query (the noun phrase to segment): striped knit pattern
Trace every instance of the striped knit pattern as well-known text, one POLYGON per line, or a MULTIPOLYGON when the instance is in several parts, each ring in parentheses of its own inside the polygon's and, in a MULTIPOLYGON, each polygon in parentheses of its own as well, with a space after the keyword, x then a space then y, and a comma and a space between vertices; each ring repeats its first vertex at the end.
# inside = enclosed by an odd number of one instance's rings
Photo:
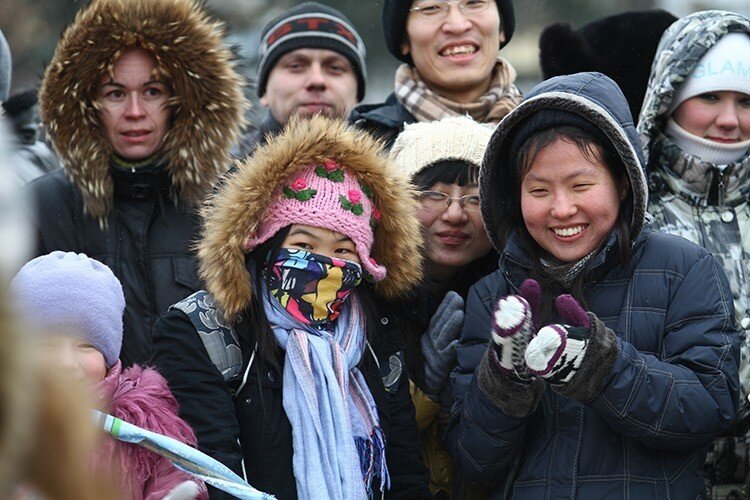
POLYGON ((523 378, 527 377, 524 351, 530 339, 532 331, 532 315, 530 306, 526 299, 517 295, 511 295, 500 299, 493 314, 492 337, 494 343, 496 356, 499 367, 506 372, 513 373, 523 378))

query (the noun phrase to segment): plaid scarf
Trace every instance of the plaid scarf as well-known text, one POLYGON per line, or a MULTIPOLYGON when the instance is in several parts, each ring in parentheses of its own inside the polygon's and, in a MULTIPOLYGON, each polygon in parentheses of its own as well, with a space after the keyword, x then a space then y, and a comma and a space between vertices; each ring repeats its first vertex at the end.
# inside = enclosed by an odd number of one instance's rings
POLYGON ((522 97, 520 92, 513 83, 516 77, 516 72, 507 60, 499 56, 493 71, 493 79, 489 90, 475 101, 467 104, 458 103, 439 95, 429 88, 419 74, 416 68, 407 64, 403 64, 398 68, 395 78, 395 94, 399 102, 420 122, 426 122, 438 120, 447 116, 454 116, 467 114, 480 123, 499 123, 502 118, 513 110, 519 103, 522 97))

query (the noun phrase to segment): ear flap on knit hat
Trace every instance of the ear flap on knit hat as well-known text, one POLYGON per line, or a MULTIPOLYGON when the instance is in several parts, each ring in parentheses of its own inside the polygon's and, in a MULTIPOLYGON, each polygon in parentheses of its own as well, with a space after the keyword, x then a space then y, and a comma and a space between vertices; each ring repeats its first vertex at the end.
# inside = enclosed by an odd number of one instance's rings
POLYGON ((596 71, 607 75, 617 83, 628 101, 632 116, 638 118, 645 94, 652 62, 659 42, 663 33, 678 18, 663 10, 647 10, 626 12, 598 19, 576 30, 566 23, 554 23, 549 25, 542 31, 539 41, 541 70, 544 80, 557 76, 590 71, 596 71))

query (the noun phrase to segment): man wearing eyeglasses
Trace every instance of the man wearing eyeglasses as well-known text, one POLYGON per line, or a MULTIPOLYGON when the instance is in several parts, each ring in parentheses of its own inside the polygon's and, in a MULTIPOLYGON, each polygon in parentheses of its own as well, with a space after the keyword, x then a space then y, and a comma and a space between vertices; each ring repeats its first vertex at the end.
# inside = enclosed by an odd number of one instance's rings
POLYGON ((390 52, 404 63, 397 70, 394 91, 383 104, 357 106, 352 114, 351 120, 391 144, 406 123, 435 121, 448 116, 467 114, 480 123, 497 123, 518 105, 521 96, 514 84, 516 73, 512 66, 499 55, 499 50, 508 43, 513 34, 515 22, 512 0, 384 0, 382 19, 386 43, 390 52))

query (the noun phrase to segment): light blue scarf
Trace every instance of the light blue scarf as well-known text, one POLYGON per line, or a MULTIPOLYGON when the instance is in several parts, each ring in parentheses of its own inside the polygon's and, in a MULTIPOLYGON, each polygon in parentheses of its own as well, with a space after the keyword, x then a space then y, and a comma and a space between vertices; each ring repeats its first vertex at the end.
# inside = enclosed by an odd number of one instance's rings
POLYGON ((332 332, 319 331, 296 320, 286 312, 277 300, 271 297, 263 289, 264 308, 278 344, 285 350, 282 397, 284 408, 292 427, 293 465, 298 497, 302 500, 316 498, 343 500, 368 498, 372 477, 379 476, 382 491, 390 485, 385 456, 385 440, 379 422, 376 405, 358 367, 366 342, 361 310, 355 296, 350 297, 332 332))

